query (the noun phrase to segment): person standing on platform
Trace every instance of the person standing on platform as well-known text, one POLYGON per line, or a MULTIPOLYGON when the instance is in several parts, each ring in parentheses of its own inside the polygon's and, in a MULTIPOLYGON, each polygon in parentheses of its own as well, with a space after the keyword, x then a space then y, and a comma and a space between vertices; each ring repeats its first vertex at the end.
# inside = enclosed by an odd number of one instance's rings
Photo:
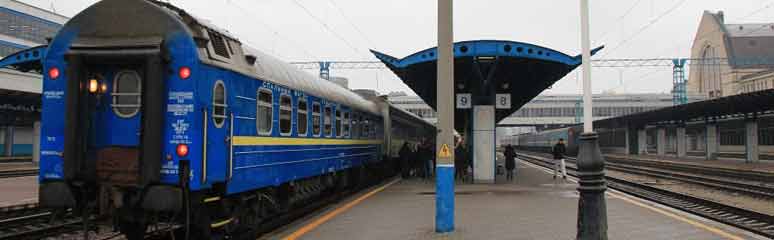
POLYGON ((455 179, 463 179, 466 170, 465 161, 465 153, 463 148, 463 144, 458 144, 455 148, 455 154, 454 152, 455 160, 455 179))
POLYGON ((513 180, 515 165, 515 158, 516 156, 514 148, 509 144, 505 147, 504 154, 505 158, 506 176, 506 180, 510 181, 514 181, 513 180))
POLYGON ((554 174, 553 178, 556 179, 559 171, 561 171, 562 177, 562 178, 566 179, 567 177, 565 163, 565 159, 566 147, 564 143, 564 139, 560 138, 558 142, 554 145, 553 149, 554 165, 554 174))
POLYGON ((400 150, 399 151, 400 164, 401 174, 402 178, 406 179, 409 177, 410 169, 410 159, 411 151, 408 142, 404 142, 404 143, 400 150))

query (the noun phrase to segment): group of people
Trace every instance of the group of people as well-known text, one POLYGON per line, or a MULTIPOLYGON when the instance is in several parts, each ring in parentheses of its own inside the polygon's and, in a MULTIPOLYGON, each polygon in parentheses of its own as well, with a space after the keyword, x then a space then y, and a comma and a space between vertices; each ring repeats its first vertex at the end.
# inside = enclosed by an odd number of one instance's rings
MULTIPOLYGON (((553 178, 555 179, 560 176, 564 179, 567 179, 566 167, 565 165, 566 147, 563 138, 560 138, 557 142, 552 148, 552 154, 554 159, 553 170, 553 178)), ((505 147, 504 152, 505 159, 506 177, 507 181, 512 181, 514 177, 516 162, 517 155, 513 146, 509 144, 505 147)))
MULTIPOLYGON (((405 142, 399 151, 401 174, 403 178, 418 177, 430 179, 434 176, 435 163, 436 159, 435 150, 435 145, 430 141, 424 140, 412 147, 409 142, 405 142)), ((465 144, 459 142, 455 146, 455 179, 465 181, 467 180, 472 171, 472 167, 465 144)), ((564 143, 564 139, 560 138, 552 149, 552 153, 554 160, 554 173, 553 178, 561 177, 565 179, 567 178, 565 162, 566 147, 564 143)), ((506 176, 507 181, 512 181, 515 175, 517 155, 514 147, 509 144, 504 149, 506 176)))
POLYGON ((404 143, 399 151, 401 174, 403 178, 418 177, 429 179, 434 175, 435 160, 435 145, 430 141, 424 140, 414 146, 407 142, 404 143))

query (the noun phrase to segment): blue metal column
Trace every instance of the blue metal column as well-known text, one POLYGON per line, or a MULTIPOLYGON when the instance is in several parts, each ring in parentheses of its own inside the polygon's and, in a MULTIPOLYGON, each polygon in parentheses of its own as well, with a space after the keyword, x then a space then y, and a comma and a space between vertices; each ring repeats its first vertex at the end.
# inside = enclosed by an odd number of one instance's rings
POLYGON ((673 96, 673 105, 679 105, 687 103, 687 96, 686 83, 684 71, 684 66, 686 62, 686 59, 673 59, 673 92, 672 90, 673 96))
POLYGON ((319 72, 320 78, 327 80, 330 80, 330 67, 332 63, 330 62, 319 62, 320 70, 319 72))

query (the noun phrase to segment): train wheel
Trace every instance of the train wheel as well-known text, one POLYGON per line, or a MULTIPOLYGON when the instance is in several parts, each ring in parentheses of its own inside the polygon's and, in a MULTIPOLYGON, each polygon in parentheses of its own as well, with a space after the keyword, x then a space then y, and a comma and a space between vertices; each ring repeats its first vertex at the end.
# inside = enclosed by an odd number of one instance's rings
POLYGON ((144 221, 134 221, 125 219, 121 219, 118 224, 121 232, 125 235, 128 240, 140 240, 144 239, 146 231, 147 225, 144 221))

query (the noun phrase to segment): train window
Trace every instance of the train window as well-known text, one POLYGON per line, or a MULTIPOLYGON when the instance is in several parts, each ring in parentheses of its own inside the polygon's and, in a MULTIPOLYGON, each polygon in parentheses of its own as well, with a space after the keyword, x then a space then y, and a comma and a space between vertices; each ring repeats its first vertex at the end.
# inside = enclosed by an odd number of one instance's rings
POLYGON ((297 131, 299 136, 305 136, 307 135, 308 121, 308 114, 307 110, 308 108, 307 101, 303 99, 299 99, 298 102, 298 107, 296 119, 297 123, 297 127, 298 129, 297 131))
POLYGON ((350 116, 350 112, 344 112, 343 117, 344 115, 343 120, 344 123, 343 128, 343 134, 345 137, 349 137, 350 135, 350 129, 351 125, 350 116))
POLYGON ((112 102, 112 106, 115 113, 120 117, 129 118, 135 116, 139 111, 141 104, 141 77, 136 71, 130 70, 126 70, 118 73, 114 79, 113 83, 112 102))
POLYGON ((368 138, 370 134, 370 122, 368 119, 364 119, 362 127, 363 127, 361 134, 361 137, 364 138, 368 138))
POLYGON ((324 116, 323 120, 324 124, 324 133, 326 137, 328 137, 332 135, 332 109, 330 106, 326 106, 324 112, 324 116))
POLYGON ((359 123, 358 119, 357 114, 353 112, 352 115, 351 121, 351 125, 350 130, 351 128, 351 134, 352 138, 357 138, 358 136, 358 127, 359 123))
POLYGON ((280 95, 279 118, 279 122, 280 134, 284 136, 290 135, 292 128, 292 98, 288 95, 280 95))
POLYGON ((224 125, 226 117, 226 110, 227 106, 226 99, 226 92, 224 82, 218 79, 215 84, 213 91, 213 107, 212 116, 214 125, 218 128, 220 128, 224 125))
POLYGON ((258 99, 256 119, 256 126, 257 130, 260 135, 270 135, 272 130, 273 110, 273 99, 271 90, 265 89, 261 89, 258 93, 258 99))
POLYGON ((336 135, 337 137, 341 137, 343 135, 342 116, 342 112, 340 109, 341 107, 339 106, 337 107, 336 108, 336 117, 335 121, 336 127, 336 135))
POLYGON ((321 130, 321 107, 320 103, 314 102, 313 105, 312 121, 313 135, 318 136, 320 136, 321 130))

